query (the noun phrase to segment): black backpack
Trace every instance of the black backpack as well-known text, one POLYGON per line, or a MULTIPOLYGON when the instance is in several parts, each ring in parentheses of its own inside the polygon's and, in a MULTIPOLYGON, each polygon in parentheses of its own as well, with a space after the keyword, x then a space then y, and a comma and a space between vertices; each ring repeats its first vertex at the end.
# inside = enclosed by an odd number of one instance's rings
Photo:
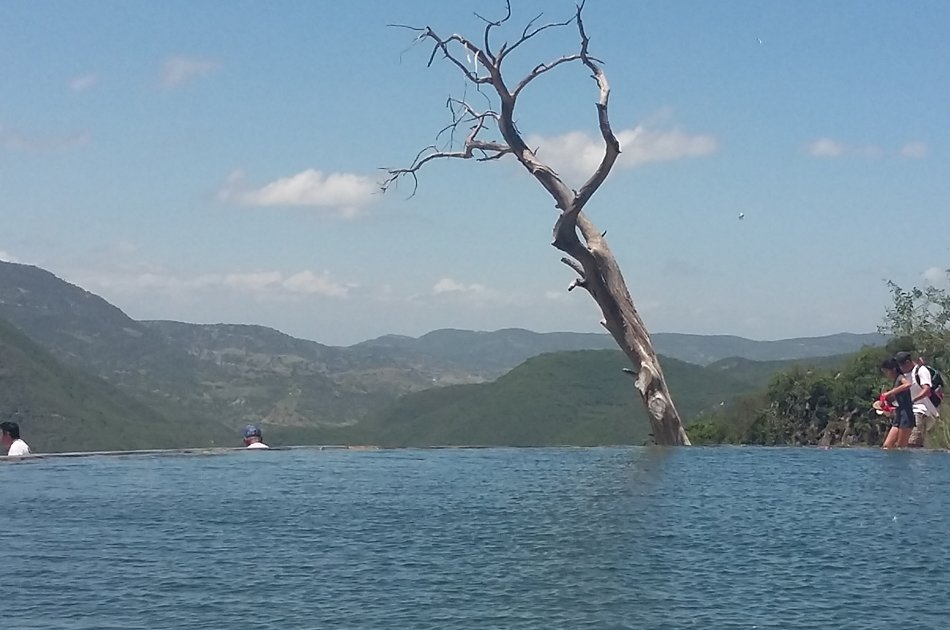
MULTIPOLYGON (((943 388, 944 384, 942 376, 936 369, 929 365, 924 365, 923 367, 927 369, 931 375, 931 390, 929 398, 932 404, 936 407, 940 405, 944 396, 943 388)), ((918 385, 921 385, 919 373, 920 365, 914 369, 914 377, 918 385)))

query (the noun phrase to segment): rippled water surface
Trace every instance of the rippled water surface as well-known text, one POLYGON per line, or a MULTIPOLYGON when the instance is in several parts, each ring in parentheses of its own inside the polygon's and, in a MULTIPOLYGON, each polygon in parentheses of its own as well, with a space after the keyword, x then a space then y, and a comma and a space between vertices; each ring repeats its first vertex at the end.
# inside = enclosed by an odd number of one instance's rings
POLYGON ((265 628, 380 628, 417 629, 550 628, 871 629, 950 627, 950 506, 950 454, 850 450, 699 448, 673 450, 621 448, 615 449, 412 450, 371 452, 316 450, 50 459, 0 464, 0 617, 3 628, 265 628))

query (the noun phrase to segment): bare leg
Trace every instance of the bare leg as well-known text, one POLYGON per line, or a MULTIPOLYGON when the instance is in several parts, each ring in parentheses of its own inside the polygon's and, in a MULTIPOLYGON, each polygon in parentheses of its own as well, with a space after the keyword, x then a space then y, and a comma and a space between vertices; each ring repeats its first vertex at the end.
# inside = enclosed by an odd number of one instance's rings
POLYGON ((886 449, 894 448, 896 446, 898 439, 898 434, 899 428, 892 426, 889 430, 883 444, 883 448, 886 449))
POLYGON ((918 417, 917 425, 912 429, 909 437, 908 446, 915 447, 923 447, 924 443, 924 426, 918 417))
POLYGON ((897 443, 897 448, 907 448, 911 434, 914 429, 908 428, 898 428, 897 443))

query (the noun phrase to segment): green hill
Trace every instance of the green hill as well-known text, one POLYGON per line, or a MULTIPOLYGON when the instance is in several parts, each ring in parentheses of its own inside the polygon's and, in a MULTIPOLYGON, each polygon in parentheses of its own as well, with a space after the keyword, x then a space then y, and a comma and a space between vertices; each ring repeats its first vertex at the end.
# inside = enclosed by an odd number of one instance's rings
POLYGON ((169 419, 104 381, 62 364, 6 321, 0 320, 0 417, 19 422, 24 437, 35 452, 45 452, 178 447, 211 443, 231 437, 222 427, 199 426, 169 419))
POLYGON ((847 364, 853 354, 842 354, 829 356, 820 356, 804 359, 757 361, 738 357, 733 357, 719 360, 706 366, 707 370, 725 372, 733 379, 744 382, 752 388, 764 390, 769 383, 772 376, 777 372, 798 366, 827 369, 840 368, 847 364))
MULTIPOLYGON (((226 427, 230 444, 243 423, 261 423, 266 433, 280 443, 351 441, 378 441, 365 430, 373 424, 393 441, 420 440, 424 431, 432 431, 427 442, 514 440, 522 444, 540 439, 573 443, 595 440, 642 441, 642 432, 631 433, 630 414, 642 414, 636 393, 619 369, 626 363, 607 334, 537 333, 516 328, 487 332, 442 329, 417 338, 390 335, 347 347, 335 347, 293 337, 266 327, 236 324, 199 325, 165 321, 135 321, 104 299, 36 267, 0 261, 0 315, 74 373, 95 376, 140 406, 142 417, 174 418, 196 440, 188 445, 206 445, 226 427), (581 397, 593 392, 592 400, 580 403, 560 398, 575 380, 590 377, 584 354, 562 359, 565 376, 551 393, 522 374, 537 365, 531 357, 564 351, 597 350, 616 356, 612 364, 582 388, 581 397), (426 417, 385 426, 378 421, 382 408, 394 413, 410 404, 419 404, 426 417), (492 420, 496 438, 461 423, 473 409, 492 420), (555 417, 566 409, 573 415, 555 430, 539 434, 540 418, 555 417), (502 375, 486 399, 485 389, 450 386, 483 384, 502 375), (440 415, 455 405, 459 410, 445 427, 440 415), (425 391, 429 394, 396 402, 401 396, 425 391), (585 426, 595 418, 614 427, 585 426), (475 402, 454 402, 472 395, 475 402)), ((842 334, 822 338, 759 342, 736 337, 659 334, 653 339, 662 355, 709 364, 709 372, 688 372, 672 359, 665 359, 674 397, 685 418, 728 400, 731 392, 762 387, 764 375, 783 363, 756 363, 748 358, 798 358, 808 353, 818 356, 850 351, 877 340, 879 336, 842 334), (730 353, 746 359, 725 359, 730 353)), ((168 445, 167 436, 155 442, 139 438, 140 426, 122 447, 168 445)))
MULTIPOLYGON (((408 395, 361 424, 349 439, 391 446, 456 445, 557 445, 641 444, 649 440, 649 425, 630 376, 621 370, 630 365, 622 353, 608 349, 545 354, 531 359, 492 383, 438 388, 408 395)), ((705 368, 668 358, 662 358, 664 372, 681 415, 689 418, 751 390, 751 386, 721 370, 705 368)))

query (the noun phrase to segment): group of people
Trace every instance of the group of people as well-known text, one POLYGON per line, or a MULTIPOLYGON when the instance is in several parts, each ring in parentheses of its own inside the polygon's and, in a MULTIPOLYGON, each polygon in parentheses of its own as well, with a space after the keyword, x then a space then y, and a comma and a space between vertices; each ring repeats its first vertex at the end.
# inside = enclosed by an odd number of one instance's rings
MULTIPOLYGON (((0 442, 5 450, 7 456, 14 457, 26 456, 31 454, 30 446, 20 437, 20 428, 18 423, 10 421, 0 422, 0 442)), ((249 449, 266 449, 270 447, 263 440, 262 431, 256 425, 247 425, 243 432, 243 439, 245 447, 249 449)))
POLYGON ((915 361, 911 352, 899 352, 891 358, 886 359, 881 365, 881 369, 886 378, 893 383, 892 387, 881 394, 881 401, 887 403, 894 402, 894 406, 886 410, 891 419, 891 424, 883 444, 884 449, 915 447, 923 447, 926 434, 933 426, 940 414, 932 401, 933 387, 933 376, 921 357, 915 361))

